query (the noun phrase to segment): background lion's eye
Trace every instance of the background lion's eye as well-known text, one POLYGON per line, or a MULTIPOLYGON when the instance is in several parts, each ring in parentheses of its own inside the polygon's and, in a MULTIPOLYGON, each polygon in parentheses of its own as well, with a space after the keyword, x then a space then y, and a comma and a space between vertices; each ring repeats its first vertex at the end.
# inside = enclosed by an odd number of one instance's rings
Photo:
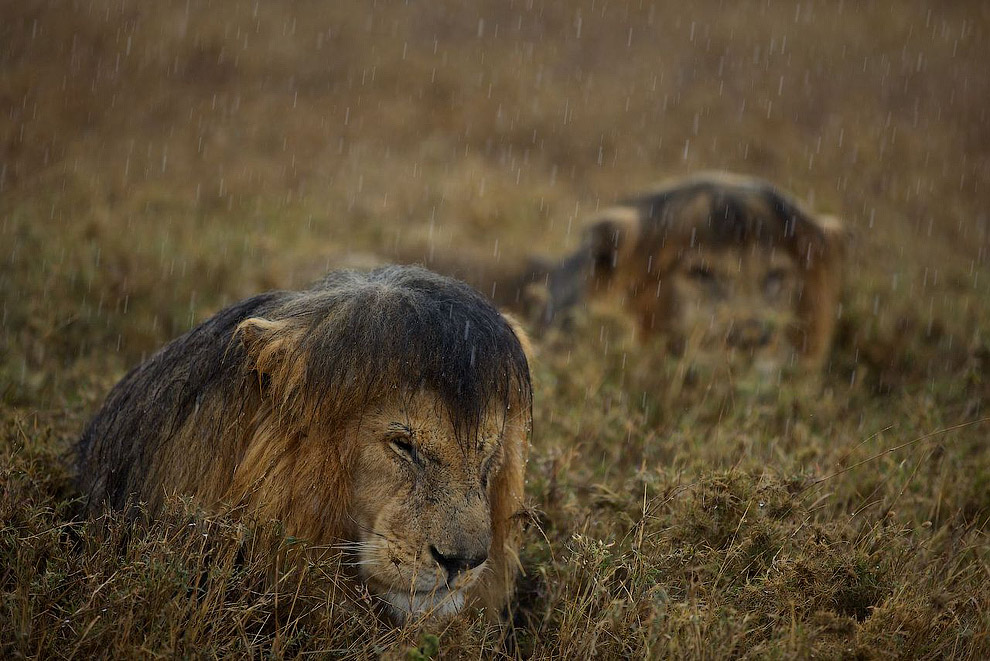
POLYGON ((775 268, 768 271, 764 280, 764 292, 766 296, 773 298, 779 295, 783 289, 787 276, 787 272, 782 269, 775 268))
POLYGON ((694 280, 705 283, 714 281, 715 277, 714 273, 710 267, 700 264, 691 266, 688 270, 688 276, 694 280))

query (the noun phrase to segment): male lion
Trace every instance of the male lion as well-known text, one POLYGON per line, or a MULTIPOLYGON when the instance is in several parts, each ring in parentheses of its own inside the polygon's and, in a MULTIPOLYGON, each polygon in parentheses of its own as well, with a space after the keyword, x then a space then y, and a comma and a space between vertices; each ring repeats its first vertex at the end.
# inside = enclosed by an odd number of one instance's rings
POLYGON ((283 522, 288 533, 312 542, 355 549, 358 578, 385 602, 393 618, 451 616, 472 601, 499 610, 510 595, 517 570, 518 521, 531 422, 531 384, 522 333, 481 296, 464 284, 417 267, 386 267, 367 273, 336 271, 306 291, 264 293, 231 306, 169 344, 116 384, 77 444, 79 481, 91 511, 143 501, 152 517, 161 510, 167 493, 189 494, 206 505, 224 502, 283 522))
POLYGON ((838 219, 812 215, 766 181, 723 173, 705 173, 665 183, 655 192, 629 199, 603 211, 587 229, 580 249, 562 261, 549 277, 549 299, 544 320, 549 321, 587 295, 617 295, 637 320, 641 335, 663 334, 671 352, 697 360, 707 355, 717 362, 741 361, 767 373, 795 363, 811 371, 821 366, 829 349, 837 314, 845 236, 838 219))

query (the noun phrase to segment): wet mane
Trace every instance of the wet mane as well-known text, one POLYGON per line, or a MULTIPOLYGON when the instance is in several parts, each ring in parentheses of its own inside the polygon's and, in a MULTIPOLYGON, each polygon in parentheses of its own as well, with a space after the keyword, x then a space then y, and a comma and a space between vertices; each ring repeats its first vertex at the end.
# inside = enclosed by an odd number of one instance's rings
POLYGON ((781 245, 796 254, 801 253, 802 241, 823 244, 825 239, 813 218, 794 200, 768 183, 753 179, 734 181, 700 175, 648 194, 623 200, 621 205, 636 209, 644 220, 642 228, 646 242, 684 240, 720 247, 752 244, 781 245))
POLYGON ((345 407, 361 411, 375 394, 394 392, 409 393, 425 388, 437 392, 446 407, 459 440, 466 443, 477 435, 479 424, 491 407, 529 407, 531 387, 525 353, 510 327, 493 305, 467 285, 420 268, 391 266, 364 273, 346 270, 332 273, 314 287, 267 311, 260 311, 267 319, 288 321, 288 331, 300 338, 289 360, 295 363, 292 372, 301 376, 286 394, 293 409, 326 420, 337 420, 347 415, 345 407))

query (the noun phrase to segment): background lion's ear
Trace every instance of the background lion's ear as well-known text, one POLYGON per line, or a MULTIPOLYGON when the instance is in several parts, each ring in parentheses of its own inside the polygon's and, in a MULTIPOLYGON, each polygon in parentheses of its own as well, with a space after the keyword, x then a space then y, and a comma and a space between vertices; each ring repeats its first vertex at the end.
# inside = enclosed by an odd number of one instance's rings
POLYGON ((838 269, 844 256, 848 237, 847 231, 839 218, 832 215, 807 215, 797 226, 796 256, 807 270, 827 269, 832 270, 838 269))
POLYGON ((841 258, 845 253, 850 237, 849 231, 839 217, 832 215, 819 215, 815 217, 815 223, 824 237, 830 254, 836 258, 841 258))
POLYGON ((595 291, 608 285, 617 270, 633 251, 639 231, 639 212, 631 207, 617 206, 605 210, 584 231, 582 243, 578 250, 562 260, 548 275, 548 299, 542 321, 543 326, 549 325, 556 317, 573 308, 584 299, 589 291, 595 291))
POLYGON ((607 280, 619 267, 621 262, 632 250, 638 229, 639 215, 634 208, 620 206, 607 209, 585 230, 584 248, 590 256, 592 268, 592 274, 595 278, 607 280))
POLYGON ((289 322, 285 320, 270 320, 258 317, 253 317, 240 322, 235 332, 235 340, 239 340, 245 348, 249 368, 269 377, 284 366, 284 360, 297 344, 296 334, 291 331, 289 322))
POLYGON ((803 348, 804 361, 816 369, 826 357, 832 339, 841 292, 846 245, 848 238, 847 232, 839 218, 829 215, 809 216, 806 232, 798 234, 798 256, 803 263, 805 287, 798 303, 798 311, 803 323, 802 331, 795 344, 803 348))

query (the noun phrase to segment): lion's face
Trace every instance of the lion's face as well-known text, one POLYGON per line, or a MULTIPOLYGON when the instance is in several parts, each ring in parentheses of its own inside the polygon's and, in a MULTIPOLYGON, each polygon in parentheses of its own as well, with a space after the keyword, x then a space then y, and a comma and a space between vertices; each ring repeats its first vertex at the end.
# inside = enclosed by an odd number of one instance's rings
POLYGON ((730 364, 751 367, 763 373, 771 373, 793 362, 796 349, 789 340, 790 333, 798 322, 797 302, 802 286, 802 274, 791 255, 782 249, 764 245, 749 244, 714 247, 696 247, 684 251, 654 283, 653 287, 642 287, 633 297, 644 330, 653 330, 659 320, 663 320, 656 329, 664 332, 673 351, 689 358, 696 365, 730 364))
POLYGON ((681 365, 721 367, 730 364, 762 376, 782 371, 811 375, 822 367, 828 353, 840 309, 843 258, 847 237, 840 218, 813 214, 766 181, 724 172, 710 172, 670 181, 656 190, 602 210, 584 232, 579 250, 559 261, 546 278, 547 294, 540 321, 546 325, 578 304, 584 295, 615 299, 637 318, 641 339, 662 336, 672 352, 685 358, 681 365))
POLYGON ((352 485, 353 550, 360 578, 388 604, 391 614, 399 619, 423 615, 442 617, 457 613, 465 605, 469 590, 488 568, 493 536, 493 483, 505 458, 506 447, 524 440, 512 437, 525 432, 507 421, 503 413, 488 416, 482 424, 476 443, 459 444, 442 401, 431 392, 421 391, 411 396, 377 403, 348 425, 345 433, 356 441, 357 451, 352 485))

